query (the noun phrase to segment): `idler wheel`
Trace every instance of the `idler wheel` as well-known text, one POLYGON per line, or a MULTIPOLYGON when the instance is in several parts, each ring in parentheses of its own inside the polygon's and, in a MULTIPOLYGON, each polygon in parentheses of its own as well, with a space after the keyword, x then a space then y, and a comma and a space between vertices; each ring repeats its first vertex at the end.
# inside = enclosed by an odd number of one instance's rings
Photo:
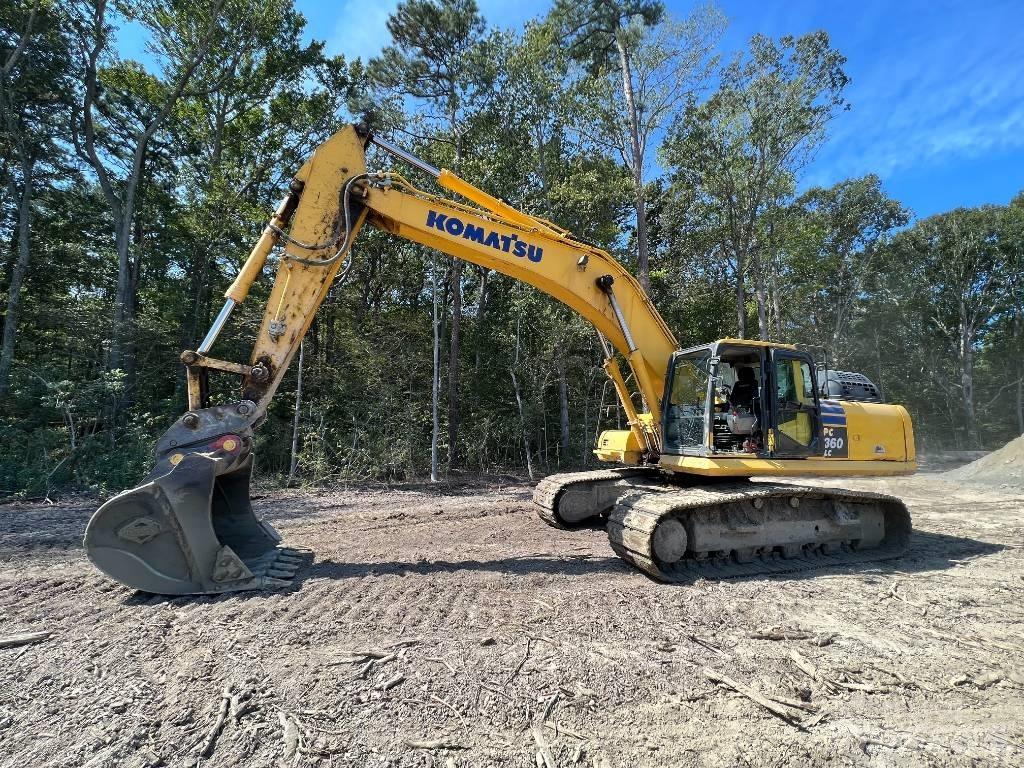
POLYGON ((659 561, 666 564, 674 563, 682 559, 686 551, 688 539, 684 526, 678 519, 671 518, 658 522, 652 535, 651 544, 653 552, 659 561))

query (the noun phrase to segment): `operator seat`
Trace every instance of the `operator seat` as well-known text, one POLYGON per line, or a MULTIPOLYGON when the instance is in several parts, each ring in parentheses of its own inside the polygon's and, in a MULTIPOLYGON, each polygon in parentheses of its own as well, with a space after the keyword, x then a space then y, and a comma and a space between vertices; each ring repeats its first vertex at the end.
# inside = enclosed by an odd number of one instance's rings
POLYGON ((729 394, 729 404, 734 407, 741 407, 753 410, 753 400, 758 397, 758 385, 752 368, 747 366, 736 367, 737 381, 729 394))

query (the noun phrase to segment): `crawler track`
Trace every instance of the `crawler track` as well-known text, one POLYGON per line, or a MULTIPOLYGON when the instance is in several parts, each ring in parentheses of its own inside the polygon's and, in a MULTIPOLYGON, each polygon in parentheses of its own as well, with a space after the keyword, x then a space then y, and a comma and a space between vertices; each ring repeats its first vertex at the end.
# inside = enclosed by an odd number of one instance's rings
POLYGON ((659 482, 660 475, 657 470, 642 468, 618 468, 582 472, 562 473, 549 476, 538 482, 533 494, 533 499, 538 516, 550 526, 564 530, 578 528, 587 524, 589 519, 609 513, 620 496, 631 490, 647 487, 653 482, 659 482), (569 504, 571 495, 582 495, 570 501, 577 514, 570 519, 563 516, 565 509, 569 504))
POLYGON ((607 530, 612 548, 619 556, 657 580, 669 582, 688 582, 700 577, 729 578, 768 573, 782 573, 898 557, 905 551, 911 532, 911 518, 904 504, 895 497, 869 492, 775 484, 741 482, 709 486, 629 492, 621 497, 610 514, 607 530))

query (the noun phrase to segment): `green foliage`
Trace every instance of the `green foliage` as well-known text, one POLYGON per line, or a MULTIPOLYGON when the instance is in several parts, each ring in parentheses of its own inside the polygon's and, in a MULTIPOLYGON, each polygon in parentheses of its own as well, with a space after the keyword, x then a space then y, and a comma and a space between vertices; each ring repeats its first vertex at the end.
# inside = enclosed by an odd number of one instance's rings
POLYGON ((635 40, 642 38, 644 29, 656 26, 665 16, 664 3, 648 0, 593 0, 581 2, 574 0, 557 0, 549 16, 549 22, 557 31, 560 38, 568 43, 569 54, 574 58, 586 63, 591 73, 595 75, 607 70, 612 62, 620 56, 616 39, 625 33, 635 40))
MULTIPOLYGON (((96 27, 96 1, 59 4, 39 0, 0 8, 0 59, 7 61, 28 28, 25 54, 2 78, 0 136, 0 289, 21 311, 8 395, 0 395, 0 496, 43 496, 70 487, 106 494, 133 485, 148 471, 154 440, 186 406, 179 351, 196 346, 291 175, 313 148, 346 121, 364 115, 407 148, 638 268, 638 210, 647 228, 651 296, 684 347, 757 328, 772 339, 829 345, 835 367, 864 371, 911 411, 924 448, 990 446, 1024 430, 1024 192, 1008 206, 955 211, 915 223, 874 174, 802 191, 801 172, 846 106, 844 60, 824 33, 774 39, 759 36, 721 68, 709 54, 724 22, 710 6, 676 21, 654 2, 558 2, 550 15, 518 32, 496 31, 471 0, 406 0, 388 20, 392 42, 370 63, 328 56, 290 0, 130 0, 111 7, 96 27), (83 158, 85 63, 96 45, 95 142, 102 174, 83 158), (30 252, 17 290, 19 203, 26 182, 18 147, 36 154, 28 220, 30 252), (147 63, 125 60, 113 49, 114 27, 131 21, 146 30, 151 44, 147 63), (115 330, 119 284, 134 305, 120 341, 115 330), (138 192, 126 228, 120 203, 134 177, 138 192), (624 70, 635 87, 631 107, 621 84, 624 70), (658 150, 663 167, 644 166, 645 154, 658 150), (131 353, 113 365, 115 340, 131 353), (139 158, 139 135, 153 128, 139 158)), ((593 330, 573 312, 532 288, 481 268, 456 269, 448 258, 368 228, 357 242, 348 281, 333 286, 306 340, 298 462, 299 478, 310 483, 423 479, 431 473, 433 294, 437 285, 440 390, 454 390, 457 408, 438 411, 440 454, 454 433, 460 458, 448 472, 522 472, 587 466, 598 431, 621 425, 593 330), (461 344, 449 343, 457 320, 461 344)), ((257 437, 257 471, 265 477, 288 473, 296 386, 294 363, 257 437)), ((218 341, 216 355, 246 361, 270 286, 260 280, 218 341)), ((214 402, 237 398, 234 380, 215 377, 214 402)))

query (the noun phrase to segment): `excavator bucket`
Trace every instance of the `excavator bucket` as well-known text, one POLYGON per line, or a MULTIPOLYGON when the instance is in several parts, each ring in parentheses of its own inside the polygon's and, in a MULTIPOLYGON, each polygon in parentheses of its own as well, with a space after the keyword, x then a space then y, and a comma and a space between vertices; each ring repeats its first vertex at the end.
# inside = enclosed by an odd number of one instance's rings
POLYGON ((90 559, 101 571, 126 586, 157 594, 207 594, 286 586, 302 561, 301 553, 279 547, 280 537, 269 524, 255 517, 248 494, 253 462, 251 428, 236 404, 193 411, 182 417, 158 443, 156 467, 141 484, 108 500, 92 517, 85 533, 85 548, 90 559))

